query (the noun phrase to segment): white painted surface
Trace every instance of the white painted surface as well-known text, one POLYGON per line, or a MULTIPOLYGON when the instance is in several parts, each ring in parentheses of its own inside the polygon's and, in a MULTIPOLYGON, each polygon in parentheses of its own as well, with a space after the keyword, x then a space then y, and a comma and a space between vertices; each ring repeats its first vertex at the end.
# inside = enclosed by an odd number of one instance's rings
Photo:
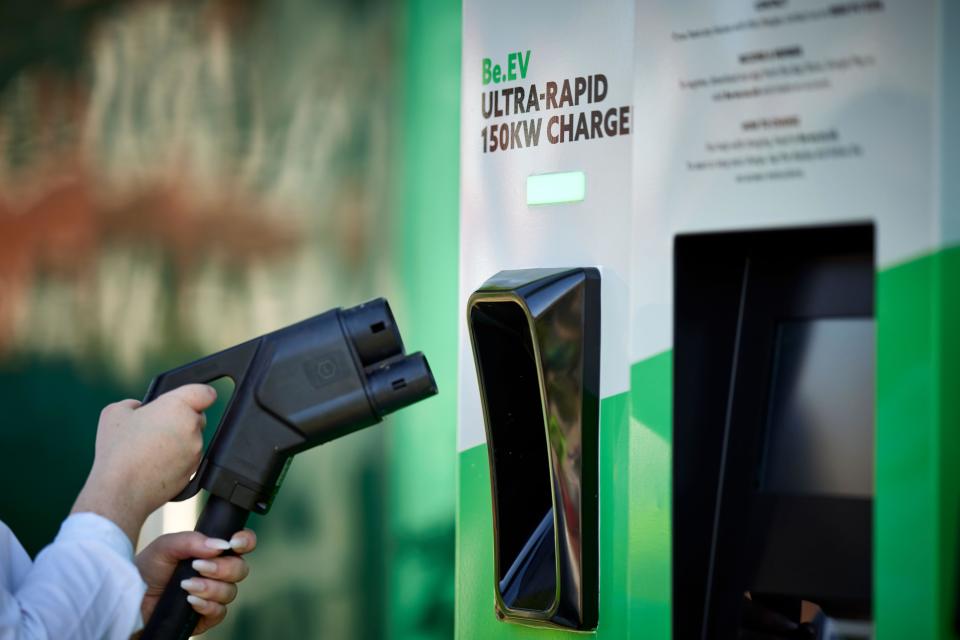
POLYGON ((564 1, 511 2, 506 0, 468 0, 463 7, 464 38, 463 47, 461 142, 461 184, 459 408, 459 450, 464 450, 485 441, 476 375, 465 322, 466 301, 470 294, 497 271, 516 268, 598 266, 602 272, 601 396, 607 396, 628 389, 627 329, 631 209, 630 167, 631 135, 550 145, 545 138, 548 119, 554 115, 632 105, 633 2, 624 0, 599 3, 564 1), (601 103, 484 120, 481 103, 484 90, 535 83, 541 93, 544 82, 602 73, 608 80, 608 94, 601 103), (582 202, 528 207, 526 203, 526 179, 530 174, 583 170, 586 175, 586 197, 582 202), (483 154, 482 128, 493 122, 508 122, 543 117, 540 146, 483 154), (504 84, 482 85, 482 59, 505 63, 510 52, 531 50, 527 78, 504 84))
MULTIPOLYGON (((501 269, 596 265, 603 271, 601 396, 627 390, 629 365, 672 347, 673 242, 677 233, 869 221, 876 223, 878 268, 885 268, 927 252, 960 235, 960 215, 941 212, 941 192, 949 202, 955 189, 940 183, 941 157, 947 143, 939 139, 946 50, 936 17, 945 11, 932 0, 886 0, 879 11, 858 11, 839 18, 814 16, 829 5, 785 1, 778 7, 759 9, 761 3, 703 0, 584 3, 465 0, 462 65, 459 410, 459 450, 484 442, 482 416, 465 318, 466 298, 486 279, 501 269), (598 108, 631 105, 631 135, 483 154, 481 92, 502 86, 525 85, 600 72, 608 76, 609 94, 598 108), (794 171, 791 178, 748 182, 736 180, 746 169, 690 170, 693 163, 750 155, 741 150, 709 151, 706 144, 787 134, 833 131, 836 137, 821 144, 780 145, 764 152, 857 148, 857 153, 815 161, 783 161, 762 171, 794 171), (525 205, 524 183, 528 174, 578 170, 586 172, 586 197, 583 202, 532 208, 525 205), (532 51, 527 78, 504 85, 481 85, 482 58, 504 63, 510 51, 532 51), (804 64, 821 65, 803 73, 710 86, 709 78, 804 64), (716 98, 721 90, 770 87, 792 82, 810 82, 807 88, 732 100, 716 98), (795 117, 797 125, 760 132, 743 127, 748 121, 795 117), (798 53, 784 58, 746 62, 741 55, 795 48, 798 53), (721 25, 728 28, 707 37, 677 37, 690 31, 721 25), (707 78, 706 88, 691 91, 680 82, 707 78)), ((524 119, 522 115, 499 118, 496 122, 524 119)), ((560 113, 592 108, 581 104, 560 113)), ((545 123, 553 111, 540 111, 545 123)))
POLYGON ((780 18, 827 7, 828 3, 785 2, 783 8, 758 12, 752 2, 638 2, 635 92, 637 115, 633 157, 635 201, 632 284, 631 361, 635 362, 672 347, 673 239, 681 232, 764 228, 871 220, 877 225, 877 258, 880 269, 938 247, 940 235, 935 196, 936 152, 936 9, 932 0, 896 0, 882 2, 884 10, 828 19, 810 19, 777 27, 748 29, 679 41, 674 34, 717 25, 734 26, 751 19, 780 18), (745 134, 741 124, 750 119, 798 116, 800 125, 782 132, 837 131, 837 145, 856 144, 863 150, 860 156, 778 166, 803 168, 803 178, 738 184, 735 170, 689 171, 687 162, 711 158, 744 156, 744 152, 709 153, 704 143, 772 134, 745 134), (727 84, 696 91, 681 88, 680 80, 759 70, 787 65, 849 60, 854 55, 872 64, 753 82, 727 84), (720 102, 711 97, 718 90, 827 79, 827 88, 720 102), (741 54, 800 46, 803 55, 781 61, 740 64, 741 54))

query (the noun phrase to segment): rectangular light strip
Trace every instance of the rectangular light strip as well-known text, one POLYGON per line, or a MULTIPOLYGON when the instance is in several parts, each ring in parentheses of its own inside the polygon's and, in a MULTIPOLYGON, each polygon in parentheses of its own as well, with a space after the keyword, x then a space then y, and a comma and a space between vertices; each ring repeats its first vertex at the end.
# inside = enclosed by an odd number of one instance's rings
POLYGON ((585 197, 586 177, 583 171, 565 172, 531 175, 526 178, 527 206, 556 204, 583 201, 585 197))

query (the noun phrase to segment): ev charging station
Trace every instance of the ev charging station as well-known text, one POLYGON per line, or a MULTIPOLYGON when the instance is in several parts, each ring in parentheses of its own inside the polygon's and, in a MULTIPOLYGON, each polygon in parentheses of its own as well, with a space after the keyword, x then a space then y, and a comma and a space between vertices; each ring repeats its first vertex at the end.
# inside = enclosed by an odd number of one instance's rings
POLYGON ((954 120, 960 109, 960 7, 931 0, 724 3, 621 1, 598 3, 465 0, 463 7, 461 141, 456 636, 463 639, 562 637, 574 632, 604 638, 957 638, 960 530, 960 127, 954 120))

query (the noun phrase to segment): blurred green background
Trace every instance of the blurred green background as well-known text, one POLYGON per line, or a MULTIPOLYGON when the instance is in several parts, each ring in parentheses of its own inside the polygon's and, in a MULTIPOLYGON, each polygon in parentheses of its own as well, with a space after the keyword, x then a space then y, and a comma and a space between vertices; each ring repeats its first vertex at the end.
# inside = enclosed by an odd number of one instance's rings
POLYGON ((269 516, 252 520, 262 543, 250 560, 253 570, 227 620, 210 638, 450 638, 453 634, 458 133, 460 42, 460 3, 428 3, 421 0, 226 0, 201 2, 35 0, 0 3, 0 404, 1 481, 0 515, 33 555, 53 537, 91 465, 98 410, 115 399, 141 396, 153 374, 335 306, 351 305, 382 294, 390 299, 409 350, 426 351, 442 393, 372 428, 297 457, 269 516))

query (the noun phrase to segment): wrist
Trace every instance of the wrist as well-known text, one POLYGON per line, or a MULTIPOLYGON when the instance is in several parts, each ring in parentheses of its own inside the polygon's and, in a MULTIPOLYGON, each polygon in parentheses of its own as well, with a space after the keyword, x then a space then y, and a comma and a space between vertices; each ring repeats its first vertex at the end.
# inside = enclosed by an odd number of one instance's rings
POLYGON ((72 508, 71 513, 91 512, 111 520, 126 534, 135 549, 140 530, 148 514, 142 507, 142 503, 133 493, 130 483, 105 477, 94 469, 89 476, 72 508))

